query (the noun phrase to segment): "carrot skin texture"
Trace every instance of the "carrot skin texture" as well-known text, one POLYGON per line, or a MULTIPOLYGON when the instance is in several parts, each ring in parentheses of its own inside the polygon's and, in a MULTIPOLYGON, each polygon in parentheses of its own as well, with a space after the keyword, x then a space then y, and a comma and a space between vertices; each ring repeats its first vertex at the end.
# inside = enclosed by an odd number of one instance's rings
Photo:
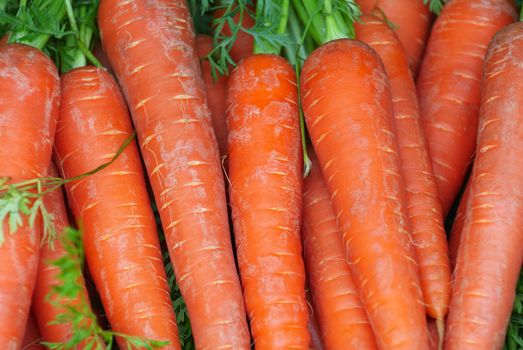
POLYGON ((217 80, 213 79, 210 63, 203 58, 212 50, 213 46, 212 38, 210 36, 198 34, 200 35, 196 35, 196 49, 200 62, 201 68, 206 90, 207 102, 211 111, 214 132, 217 140, 221 156, 224 157, 227 153, 227 128, 225 114, 225 107, 227 91, 227 83, 228 77, 224 75, 219 75, 217 80))
POLYGON ((455 279, 448 321, 445 348, 451 350, 502 349, 515 295, 515 290, 523 260, 523 181, 520 164, 513 160, 520 159, 523 154, 523 97, 516 92, 523 88, 523 71, 521 64, 523 57, 523 23, 519 22, 510 26, 496 34, 489 46, 485 61, 482 85, 482 94, 476 157, 470 182, 470 189, 455 271, 455 279))
MULTIPOLYGON (((40 251, 36 282, 32 302, 32 307, 43 341, 59 343, 64 343, 68 341, 73 334, 72 323, 52 324, 59 314, 63 313, 65 309, 52 304, 46 299, 53 288, 53 287, 62 283, 58 277, 61 269, 49 263, 63 257, 66 253, 60 240, 65 228, 70 225, 61 187, 53 192, 47 193, 43 198, 46 209, 55 217, 53 222, 57 235, 52 247, 45 243, 41 246, 40 251)), ((51 163, 47 175, 53 177, 59 176, 54 164, 51 163)), ((55 300, 70 305, 76 305, 80 300, 64 300, 55 300)), ((84 300, 89 301, 85 287, 85 280, 79 281, 83 286, 84 300)))
POLYGON ((437 184, 434 176, 427 144, 423 132, 418 107, 415 84, 410 74, 406 57, 402 47, 393 31, 383 20, 371 15, 363 15, 360 22, 355 23, 356 34, 358 39, 366 43, 376 50, 383 62, 391 86, 397 139, 402 170, 405 181, 408 217, 419 270, 421 286, 428 314, 432 317, 443 320, 447 313, 450 294, 451 275, 449 264, 447 240, 443 222, 442 206, 439 200, 437 184))
POLYGON ((377 349, 375 339, 359 294, 354 283, 346 255, 340 232, 337 226, 335 213, 331 203, 330 195, 317 162, 314 158, 312 168, 308 177, 304 181, 302 237, 305 264, 312 297, 312 301, 319 323, 325 350, 352 349, 358 350, 377 349))
MULTIPOLYGON (((176 323, 162 260, 155 222, 147 192, 136 143, 132 142, 111 166, 84 179, 70 183, 66 187, 70 205, 75 217, 83 231, 83 240, 87 262, 112 328, 121 333, 151 339, 171 342, 162 349, 180 349, 176 323)), ((62 77, 62 102, 55 144, 58 166, 65 178, 77 176, 108 162, 123 143, 132 134, 132 127, 125 103, 116 83, 107 70, 90 67, 83 67, 69 72, 62 77)), ((124 347, 123 341, 119 340, 120 347, 124 347)))
POLYGON ((241 287, 233 256, 225 194, 225 187, 217 142, 212 127, 211 115, 205 100, 205 89, 194 45, 194 34, 191 18, 185 2, 163 0, 124 2, 101 0, 98 18, 105 50, 120 82, 130 107, 140 146, 159 211, 176 277, 187 306, 196 345, 198 349, 216 349, 220 348, 249 349, 250 339, 241 287))
POLYGON ((301 85, 302 104, 309 133, 329 190, 355 282, 361 296, 380 349, 428 349, 427 328, 416 264, 412 257, 414 253, 410 243, 405 210, 405 196, 396 141, 394 136, 392 99, 385 71, 377 54, 364 43, 346 39, 329 42, 313 52, 305 62, 302 72, 301 85))
POLYGON ((429 36, 433 17, 429 9, 428 5, 424 4, 422 0, 358 0, 357 2, 360 6, 363 13, 371 13, 376 9, 382 11, 388 20, 395 25, 394 30, 404 49, 408 59, 409 66, 413 76, 416 76, 423 57, 427 40, 429 36))
MULTIPOLYGON (((0 177, 10 177, 13 182, 44 176, 51 159, 52 148, 58 115, 60 92, 58 72, 52 61, 40 51, 28 46, 16 44, 1 44, 0 49, 0 173, 0 177)), ((16 350, 20 348, 26 325, 36 276, 41 235, 40 219, 38 217, 32 229, 26 219, 16 233, 11 235, 6 221, 2 223, 6 241, 0 248, 0 343, 5 350, 16 350)))
POLYGON ((482 0, 478 1, 458 0, 451 0, 445 6, 435 22, 427 47, 425 56, 418 77, 417 84, 422 121, 430 152, 444 213, 447 214, 462 184, 468 168, 473 158, 476 142, 480 101, 480 82, 483 63, 488 44, 496 32, 516 20, 516 13, 512 5, 505 0, 482 0))
POLYGON ((302 158, 296 84, 294 69, 283 58, 272 55, 254 55, 243 60, 230 76, 227 103, 227 113, 230 195, 239 266, 246 303, 256 350, 277 349, 308 349, 310 338, 308 327, 308 313, 305 297, 305 272, 301 255, 300 226, 302 199, 302 158))

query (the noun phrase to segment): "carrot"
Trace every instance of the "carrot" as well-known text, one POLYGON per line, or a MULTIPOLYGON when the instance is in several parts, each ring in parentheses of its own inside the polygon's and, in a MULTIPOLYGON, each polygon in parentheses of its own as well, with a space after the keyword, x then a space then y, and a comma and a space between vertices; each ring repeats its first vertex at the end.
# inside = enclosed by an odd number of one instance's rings
MULTIPOLYGON (((156 230, 156 226, 146 188, 137 147, 133 142, 108 168, 86 178, 72 182, 66 186, 70 205, 76 219, 84 230, 83 240, 87 262, 112 328, 119 333, 154 340, 171 342, 165 349, 180 349, 174 311, 171 303, 156 230)), ((62 103, 55 143, 57 164, 65 178, 71 178, 87 172, 107 162, 122 143, 132 132, 131 122, 122 96, 115 81, 105 70, 92 67, 81 67, 62 75, 62 103)), ((119 339, 120 347, 125 347, 124 341, 119 339)))
POLYGON ((35 312, 31 311, 28 318, 23 339, 21 347, 22 350, 45 350, 44 346, 39 343, 42 341, 42 338, 35 320, 34 313, 35 312))
POLYGON ((305 297, 305 274, 301 252, 300 231, 302 175, 302 159, 298 105, 295 75, 292 66, 279 56, 266 54, 259 54, 245 58, 230 76, 227 103, 228 142, 230 195, 239 266, 244 290, 246 306, 249 316, 256 349, 308 349, 310 338, 305 297))
POLYGON ((523 22, 509 26, 496 34, 490 44, 486 55, 482 83, 482 91, 477 148, 468 197, 460 245, 456 263, 454 287, 451 300, 445 349, 502 349, 514 299, 516 286, 523 261, 523 221, 521 213, 523 209, 523 179, 521 175, 521 166, 517 161, 523 154, 523 97, 516 92, 523 88, 523 69, 521 65, 523 58, 523 22))
MULTIPOLYGON (((65 308, 58 307, 47 299, 54 287, 61 283, 58 277, 59 272, 59 268, 50 263, 62 257, 66 254, 60 240, 65 228, 70 225, 67 212, 64 201, 63 194, 61 188, 49 193, 44 196, 44 202, 47 209, 54 217, 54 223, 57 236, 52 245, 47 244, 43 244, 40 249, 39 261, 35 286, 32 302, 32 309, 35 314, 36 322, 45 342, 66 343, 73 335, 74 331, 70 322, 57 324, 54 323, 59 315, 64 313, 65 308)), ((78 300, 59 300, 53 299, 54 303, 59 303, 63 305, 73 305, 78 303, 78 300)), ((48 176, 54 177, 58 177, 58 173, 52 163, 48 171, 48 176)), ((84 299, 89 300, 84 286, 84 299)), ((82 280, 77 282, 83 285, 86 283, 82 280)))
POLYGON ((449 257, 452 271, 454 270, 457 258, 461 237, 462 232, 465 219, 465 215, 468 205, 468 199, 470 188, 470 186, 468 182, 464 193, 459 204, 458 209, 453 222, 451 231, 449 237, 449 257))
MULTIPOLYGON (((7 177, 10 183, 44 176, 51 159, 52 146, 55 132, 60 94, 58 73, 52 61, 41 51, 26 45, 16 44, 2 44, 0 50, 0 177, 7 177)), ((0 343, 5 350, 19 349, 24 334, 37 271, 39 247, 41 236, 40 218, 31 227, 26 218, 22 216, 21 226, 12 234, 8 233, 12 230, 2 215, 1 225, 3 232, 0 243, 0 343)), ((0 211, 4 216, 9 208, 6 201, 0 211)))
POLYGON ((347 39, 340 39, 328 43, 315 50, 304 63, 301 79, 302 106, 310 136, 329 190, 355 282, 361 296, 380 349, 428 349, 427 327, 416 263, 411 257, 414 253, 410 244, 405 209, 405 196, 396 141, 394 136, 392 99, 385 71, 377 54, 364 43, 347 39))
POLYGON ((140 146, 159 211, 177 281, 187 306, 197 349, 249 349, 250 340, 241 288, 233 257, 225 195, 225 188, 217 143, 212 128, 211 115, 205 101, 205 89, 194 45, 194 34, 186 2, 164 0, 121 2, 101 0, 98 17, 104 48, 125 92, 136 129, 140 146))
POLYGON ((406 56, 397 37, 384 21, 374 16, 364 15, 355 25, 357 37, 377 51, 383 62, 391 87, 397 138, 402 171, 405 181, 407 212, 419 270, 421 286, 428 314, 439 321, 440 328, 443 332, 443 321, 448 310, 451 277, 446 234, 444 229, 442 208, 439 201, 437 184, 434 176, 427 144, 423 133, 416 95, 416 88, 409 71, 406 56))
POLYGON ((433 17, 429 10, 429 6, 422 0, 356 0, 361 7, 362 12, 370 14, 373 10, 377 9, 383 12, 386 16, 387 20, 391 22, 398 37, 405 50, 413 76, 416 76, 423 57, 425 46, 429 36, 433 17))
POLYGON ((316 160, 314 158, 310 174, 304 181, 302 237, 306 270, 311 288, 312 300, 317 316, 321 330, 322 340, 326 350, 333 349, 377 349, 375 339, 359 294, 356 289, 346 257, 340 232, 337 227, 336 218, 330 199, 330 195, 316 160))
POLYGON ((483 62, 488 43, 496 32, 516 19, 515 9, 505 0, 481 0, 477 1, 461 0, 451 0, 444 7, 436 21, 429 40, 417 83, 423 125, 429 148, 445 216, 447 214, 463 182, 465 175, 473 157, 476 141, 480 100, 480 82, 483 62))
POLYGON ((205 35, 196 35, 196 50, 199 58, 206 91, 207 102, 211 111, 214 131, 218 144, 221 156, 227 155, 227 130, 225 114, 225 103, 227 91, 227 76, 223 75, 219 75, 216 81, 212 75, 212 70, 209 62, 203 58, 212 51, 213 46, 212 37, 205 35))

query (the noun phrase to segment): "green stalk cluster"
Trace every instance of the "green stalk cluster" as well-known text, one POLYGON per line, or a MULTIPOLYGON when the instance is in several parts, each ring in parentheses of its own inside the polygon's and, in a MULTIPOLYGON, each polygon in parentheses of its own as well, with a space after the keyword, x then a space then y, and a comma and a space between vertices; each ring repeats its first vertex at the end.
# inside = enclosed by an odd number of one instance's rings
POLYGON ((359 7, 353 0, 326 0, 322 1, 308 0, 293 0, 293 5, 296 12, 306 30, 305 34, 313 39, 316 45, 320 45, 333 40, 347 38, 354 38, 354 33, 353 24, 360 15, 359 7))
POLYGON ((87 3, 73 8, 71 0, 65 0, 66 10, 67 16, 72 33, 68 36, 60 43, 58 51, 61 71, 65 73, 75 68, 86 66, 89 62, 95 66, 101 67, 100 63, 92 53, 90 49, 96 30, 96 17, 98 5, 98 0, 91 0, 87 3))
MULTIPOLYGON (((60 38, 67 34, 63 27, 63 22, 66 12, 65 4, 63 0, 34 0, 29 3, 25 0, 20 0, 18 11, 14 17, 3 12, 0 18, 0 22, 11 25, 8 43, 19 43, 29 45, 41 50, 43 50, 49 40, 53 37, 60 38)), ((5 0, 5 6, 7 6, 7 0, 5 0)))

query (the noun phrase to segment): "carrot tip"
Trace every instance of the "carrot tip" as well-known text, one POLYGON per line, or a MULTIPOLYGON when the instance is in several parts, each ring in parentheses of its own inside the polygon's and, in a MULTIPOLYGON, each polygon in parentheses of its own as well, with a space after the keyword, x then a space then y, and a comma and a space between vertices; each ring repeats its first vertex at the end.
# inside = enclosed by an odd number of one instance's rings
POLYGON ((438 336, 438 350, 442 350, 443 349, 445 330, 445 325, 444 320, 443 318, 439 318, 437 319, 436 320, 436 324, 438 336))

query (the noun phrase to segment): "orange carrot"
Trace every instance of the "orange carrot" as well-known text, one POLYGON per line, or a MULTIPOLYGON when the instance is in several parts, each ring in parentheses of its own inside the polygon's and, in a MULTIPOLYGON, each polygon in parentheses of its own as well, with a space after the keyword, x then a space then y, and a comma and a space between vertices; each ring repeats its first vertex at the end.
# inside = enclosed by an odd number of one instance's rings
POLYGON ((240 282, 236 269, 232 249, 223 176, 218 147, 212 127, 211 114, 206 104, 205 89, 194 45, 194 32, 186 2, 162 0, 124 2, 101 0, 98 17, 104 48, 125 92, 139 140, 142 153, 161 218, 177 281, 187 306, 197 349, 249 349, 250 340, 240 282))
POLYGON ((405 209, 405 196, 397 146, 394 133, 392 98, 385 71, 376 53, 366 45, 355 40, 344 39, 329 42, 313 52, 305 62, 302 72, 301 85, 302 104, 308 129, 323 173, 327 183, 355 282, 361 296, 380 349, 428 349, 427 327, 416 263, 411 257, 415 254, 410 244, 405 209))
POLYGON ((517 92, 523 88, 523 23, 519 21, 496 34, 489 46, 485 60, 482 87, 481 107, 476 155, 470 185, 460 245, 456 263, 454 284, 448 318, 445 350, 490 349, 502 349, 506 330, 514 300, 516 286, 523 261, 523 180, 521 174, 521 164, 517 161, 523 154, 523 96, 517 92))
POLYGON ((322 337, 322 341, 326 350, 345 349, 363 350, 368 349, 377 349, 375 339, 359 294, 356 289, 347 260, 341 236, 337 226, 335 213, 330 200, 330 195, 316 160, 313 159, 311 172, 304 182, 302 236, 306 270, 311 288, 312 300, 320 326, 322 337))
POLYGON ((310 338, 305 297, 305 274, 301 252, 300 231, 302 176, 302 158, 296 84, 294 70, 283 58, 274 55, 260 54, 244 59, 230 76, 227 103, 227 112, 230 195, 239 266, 244 290, 246 307, 250 318, 252 333, 256 350, 273 349, 308 349, 310 338))
POLYGON ((217 80, 213 79, 210 63, 202 59, 212 50, 213 46, 212 38, 210 36, 202 35, 196 35, 196 49, 200 62, 201 68, 206 90, 207 102, 211 111, 214 131, 216 136, 221 156, 227 155, 227 129, 225 115, 225 103, 227 91, 227 76, 223 75, 219 75, 217 80))
MULTIPOLYGON (((164 270, 154 217, 150 204, 136 144, 132 142, 114 163, 104 170, 80 180, 74 181, 66 186, 69 202, 76 219, 82 228, 86 259, 112 328, 116 332, 148 339, 171 342, 163 349, 180 349, 176 322, 164 270)), ((74 177, 96 168, 110 160, 123 142, 132 134, 132 128, 126 105, 115 81, 105 70, 92 67, 82 67, 66 73, 62 78, 62 102, 55 144, 58 166, 65 178, 74 177)), ((120 338, 119 343, 121 348, 126 347, 120 338)))
MULTIPOLYGON (((50 162, 56 124, 60 94, 58 73, 52 61, 40 51, 28 46, 17 44, 1 44, 0 52, 0 177, 9 177, 14 182, 44 176, 50 162)), ((9 234, 9 226, 6 221, 1 223, 5 240, 0 246, 0 343, 4 350, 19 349, 27 322, 36 275, 41 232, 39 219, 31 229, 26 219, 14 234, 9 234)))
MULTIPOLYGON (((58 278, 59 268, 50 264, 51 262, 63 257, 66 253, 61 243, 60 238, 66 227, 70 226, 63 196, 62 189, 57 190, 49 193, 44 196, 44 203, 49 213, 53 215, 55 228, 57 236, 52 245, 47 244, 43 244, 40 250, 39 260, 36 283, 32 301, 32 308, 43 340, 47 342, 66 343, 73 334, 72 323, 53 324, 59 314, 63 313, 65 308, 58 307, 54 304, 49 302, 47 298, 55 285, 62 283, 58 278)), ((52 163, 48 171, 48 176, 54 177, 58 177, 58 173, 52 163)), ((72 300, 57 300, 53 300, 62 304, 73 305, 78 301, 72 300)), ((84 300, 88 300, 87 292, 84 288, 84 300)), ((78 282, 84 285, 84 280, 78 282)))
POLYGON ((377 51, 383 62, 391 87, 397 138, 402 172, 405 180, 407 212, 418 265, 422 290, 428 314, 439 321, 440 328, 443 332, 443 321, 448 310, 451 276, 449 265, 447 238, 444 228, 442 208, 439 200, 437 184, 434 176, 427 144, 424 136, 419 113, 415 85, 409 71, 406 56, 395 34, 384 21, 374 16, 365 15, 355 25, 357 37, 377 51))
POLYGON ((420 106, 425 134, 428 142, 434 170, 445 215, 447 214, 463 182, 465 175, 473 157, 476 141, 480 100, 480 82, 483 62, 488 43, 496 32, 516 19, 515 9, 505 0, 451 0, 445 6, 435 22, 428 44, 417 82, 420 106))
POLYGON ((414 77, 416 75, 424 53, 425 45, 429 36, 432 20, 432 15, 429 10, 429 6, 424 4, 424 0, 356 0, 361 7, 362 12, 367 13, 372 13, 372 11, 377 9, 383 12, 387 18, 392 24, 400 42, 405 50, 410 68, 414 77))

